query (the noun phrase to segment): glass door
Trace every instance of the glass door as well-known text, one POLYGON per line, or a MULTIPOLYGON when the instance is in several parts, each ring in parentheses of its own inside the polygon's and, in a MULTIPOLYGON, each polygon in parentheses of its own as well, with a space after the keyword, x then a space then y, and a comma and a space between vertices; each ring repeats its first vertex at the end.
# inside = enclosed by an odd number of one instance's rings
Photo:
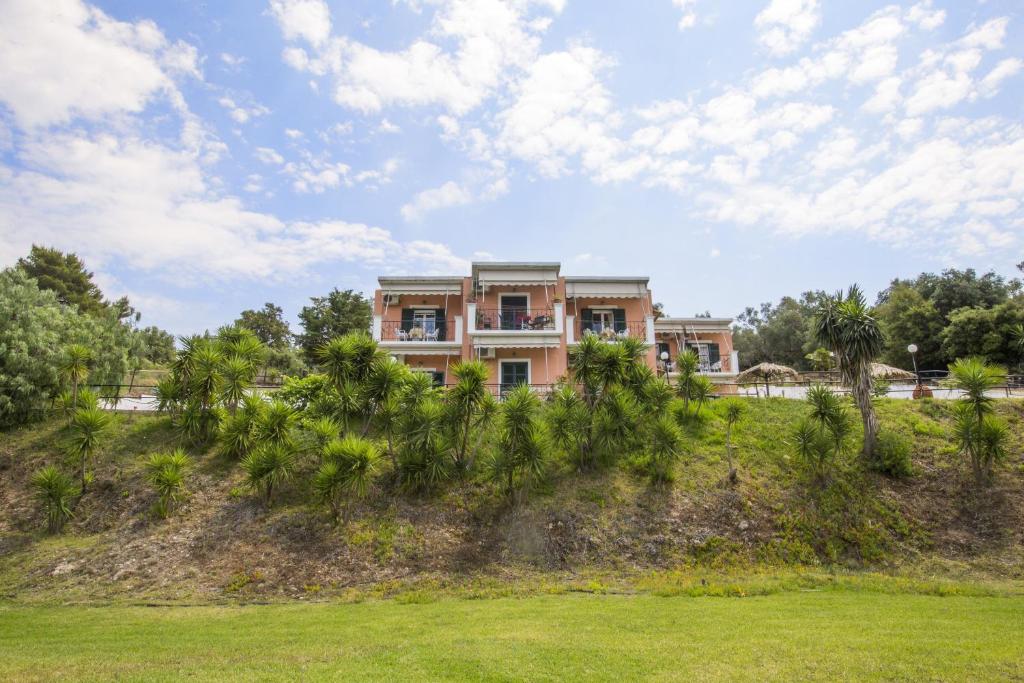
POLYGON ((506 330, 522 329, 529 316, 528 307, 528 298, 524 295, 516 295, 514 296, 502 295, 500 299, 501 313, 500 312, 501 325, 501 329, 506 330))

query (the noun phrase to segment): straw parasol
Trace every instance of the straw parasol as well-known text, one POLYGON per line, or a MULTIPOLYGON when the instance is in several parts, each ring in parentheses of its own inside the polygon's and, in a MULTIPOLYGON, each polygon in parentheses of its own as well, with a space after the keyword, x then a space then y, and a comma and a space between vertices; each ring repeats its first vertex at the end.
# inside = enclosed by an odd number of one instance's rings
POLYGON ((786 378, 799 379, 799 373, 794 369, 790 367, 782 365, 770 363, 760 363, 740 373, 737 377, 737 382, 741 384, 750 383, 765 382, 766 396, 770 396, 769 382, 775 379, 786 378))
POLYGON ((917 378, 912 372, 899 368, 881 363, 873 362, 871 365, 871 374, 873 379, 892 380, 913 380, 917 378))

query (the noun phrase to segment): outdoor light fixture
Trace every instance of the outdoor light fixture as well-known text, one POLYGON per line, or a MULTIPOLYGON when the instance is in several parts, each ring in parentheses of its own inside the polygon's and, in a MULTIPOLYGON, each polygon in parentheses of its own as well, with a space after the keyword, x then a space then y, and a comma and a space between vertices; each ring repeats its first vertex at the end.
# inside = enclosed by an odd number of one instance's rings
POLYGON ((660 359, 662 360, 666 377, 667 377, 669 370, 669 364, 668 366, 669 359, 669 355, 668 351, 662 351, 660 354, 660 359))
POLYGON ((911 354, 915 377, 916 377, 916 385, 912 395, 914 399, 933 396, 931 390, 922 386, 920 375, 916 361, 916 354, 918 350, 918 346, 912 343, 907 346, 907 351, 911 354))

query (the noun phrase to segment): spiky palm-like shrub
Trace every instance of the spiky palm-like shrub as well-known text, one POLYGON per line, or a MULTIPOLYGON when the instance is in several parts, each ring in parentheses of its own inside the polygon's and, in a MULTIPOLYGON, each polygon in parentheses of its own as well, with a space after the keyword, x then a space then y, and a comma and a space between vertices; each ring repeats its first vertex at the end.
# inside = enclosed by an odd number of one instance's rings
POLYGON ((260 398, 247 395, 243 398, 240 406, 234 415, 227 415, 221 424, 218 439, 219 450, 222 455, 235 459, 244 457, 257 443, 259 426, 266 405, 260 398))
POLYGON ((31 481, 36 497, 42 507, 47 519, 48 529, 51 533, 58 533, 72 516, 72 503, 79 494, 79 490, 74 483, 73 479, 52 464, 41 469, 34 474, 31 481))
POLYGON ((261 412, 258 418, 257 437, 259 442, 265 444, 285 444, 291 446, 293 442, 293 430, 297 423, 298 415, 288 404, 278 400, 272 400, 261 412))
POLYGON ((246 476, 246 482, 250 489, 262 496, 267 507, 272 507, 275 493, 286 482, 292 478, 295 468, 295 452, 290 444, 277 442, 263 445, 255 451, 249 453, 242 461, 242 468, 246 476))
POLYGON ((153 454, 145 464, 146 478, 158 496, 154 509, 160 517, 167 517, 173 509, 187 494, 185 479, 186 475, 192 464, 191 459, 181 448, 169 453, 153 454))
POLYGON ((721 405, 721 413, 726 422, 726 428, 725 443, 727 460, 729 469, 728 478, 730 482, 735 482, 737 478, 737 473, 734 463, 734 454, 732 442, 732 431, 734 426, 738 423, 746 409, 746 405, 739 399, 735 398, 728 398, 723 401, 721 405))
POLYGON ((343 514, 346 523, 349 515, 349 506, 344 504, 345 500, 361 499, 367 495, 381 454, 378 446, 369 440, 358 437, 347 437, 343 439, 335 439, 326 445, 323 452, 323 461, 313 477, 312 486, 317 499, 328 506, 335 524, 343 514))
POLYGON ((322 454, 325 446, 332 441, 339 438, 341 431, 340 425, 332 418, 324 416, 308 420, 303 427, 305 447, 310 452, 315 453, 318 459, 322 459, 322 454))
POLYGON ((79 474, 81 491, 85 493, 87 482, 86 474, 89 461, 94 455, 110 425, 110 416, 97 408, 77 410, 72 418, 67 449, 68 454, 76 464, 79 474))
POLYGON ((949 379, 950 384, 963 392, 963 396, 957 401, 954 439, 962 453, 969 458, 976 484, 981 487, 991 482, 994 464, 1005 456, 1008 426, 993 415, 993 398, 987 394, 1005 383, 1006 371, 1001 367, 986 363, 983 358, 973 357, 958 360, 949 367, 950 374, 949 379))
POLYGON ((488 371, 484 362, 471 360, 457 363, 453 366, 452 371, 457 383, 447 391, 445 395, 449 417, 456 435, 457 446, 453 460, 457 471, 462 477, 473 465, 467 456, 470 433, 473 422, 488 394, 486 383, 488 378, 488 371))
POLYGON ((450 432, 447 428, 444 405, 437 398, 426 398, 411 408, 401 422, 400 439, 397 455, 399 470, 399 480, 405 488, 421 491, 431 490, 452 477, 450 432))
POLYGON ((695 414, 700 415, 702 409, 705 404, 715 396, 715 385, 707 376, 699 375, 692 379, 690 394, 690 399, 695 403, 695 414))
POLYGON ((842 399, 827 387, 822 385, 815 385, 808 390, 807 400, 810 406, 809 414, 800 420, 794 428, 792 436, 795 451, 801 463, 809 470, 816 480, 821 481, 827 477, 836 460, 848 451, 853 429, 853 424, 848 410, 842 399))
POLYGON ((178 378, 172 374, 159 379, 155 388, 155 393, 157 400, 157 410, 162 413, 168 413, 173 416, 178 412, 182 401, 184 397, 182 385, 178 378))
POLYGON ((408 367, 388 356, 375 358, 361 386, 366 411, 361 435, 366 435, 373 423, 376 414, 382 405, 400 392, 409 373, 408 367))
POLYGON ((227 408, 230 414, 234 415, 238 405, 251 385, 256 370, 249 360, 239 355, 231 355, 224 360, 220 369, 221 380, 219 398, 227 408))
POLYGON ((71 385, 71 406, 78 406, 78 400, 79 384, 87 380, 89 373, 89 365, 92 361, 92 353, 89 348, 81 344, 71 344, 66 347, 59 369, 60 377, 71 385))
POLYGON ((585 403, 574 389, 568 386, 560 386, 552 393, 545 414, 550 437, 555 448, 572 461, 581 469, 589 465, 588 452, 584 449, 589 437, 591 417, 590 412, 585 403))
POLYGON ((678 354, 675 363, 675 368, 677 375, 677 394, 683 399, 685 411, 689 411, 689 403, 694 393, 694 383, 699 376, 699 356, 693 349, 686 349, 678 354))
POLYGON ((849 386, 861 414, 864 431, 862 454, 869 463, 874 459, 874 450, 879 428, 879 423, 872 400, 872 362, 880 355, 885 343, 885 337, 877 320, 873 317, 863 294, 857 285, 852 285, 844 297, 841 293, 823 298, 816 314, 814 329, 816 340, 833 352, 843 381, 849 386))
POLYGON ((647 459, 649 475, 653 481, 661 483, 671 481, 672 477, 672 469, 680 454, 682 439, 682 432, 674 419, 667 415, 663 415, 654 419, 648 428, 649 436, 648 455, 647 459))
POLYGON ((503 485, 506 493, 511 494, 517 491, 521 495, 531 483, 542 478, 549 451, 549 444, 540 415, 541 403, 538 397, 528 386, 520 385, 509 391, 499 410, 497 447, 491 465, 492 477, 503 485))

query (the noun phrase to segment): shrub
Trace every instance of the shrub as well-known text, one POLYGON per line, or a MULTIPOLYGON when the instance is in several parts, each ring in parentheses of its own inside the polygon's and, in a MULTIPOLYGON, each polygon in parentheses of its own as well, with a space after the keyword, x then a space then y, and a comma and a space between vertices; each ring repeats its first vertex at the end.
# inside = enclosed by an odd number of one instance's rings
POLYGON ((909 476, 913 473, 911 459, 911 442, 897 433, 890 431, 882 431, 879 435, 876 445, 875 458, 871 466, 878 471, 891 477, 900 478, 909 476))
POLYGON ((246 475, 247 483, 250 489, 261 495, 268 507, 272 506, 274 493, 281 485, 292 477, 295 466, 295 453, 291 446, 285 443, 269 443, 250 453, 242 460, 242 468, 246 475))
POLYGON ((186 496, 185 475, 191 464, 191 458, 180 448, 171 453, 153 454, 146 463, 145 467, 147 479, 158 495, 158 500, 155 506, 155 510, 160 517, 167 517, 178 502, 186 496))
POLYGON ((84 492, 87 484, 86 473, 88 462, 94 454, 110 423, 110 416, 97 408, 78 409, 72 417, 70 438, 67 445, 68 453, 78 466, 81 484, 81 491, 84 492))
POLYGON ((333 519, 336 523, 344 511, 344 518, 347 523, 349 507, 342 504, 346 496, 356 499, 363 498, 368 493, 372 478, 381 455, 380 450, 376 444, 369 440, 357 437, 348 437, 329 442, 323 449, 323 461, 312 480, 312 487, 317 499, 329 506, 333 519))
POLYGON ((31 481, 37 499, 40 503, 47 518, 49 532, 54 533, 59 532, 72 514, 71 504, 79 492, 71 477, 61 471, 56 467, 51 465, 43 468, 34 474, 31 481))
POLYGON ((667 482, 672 480, 672 469, 679 456, 682 437, 681 430, 673 419, 668 416, 662 416, 653 421, 650 427, 648 454, 648 473, 653 482, 667 482))

